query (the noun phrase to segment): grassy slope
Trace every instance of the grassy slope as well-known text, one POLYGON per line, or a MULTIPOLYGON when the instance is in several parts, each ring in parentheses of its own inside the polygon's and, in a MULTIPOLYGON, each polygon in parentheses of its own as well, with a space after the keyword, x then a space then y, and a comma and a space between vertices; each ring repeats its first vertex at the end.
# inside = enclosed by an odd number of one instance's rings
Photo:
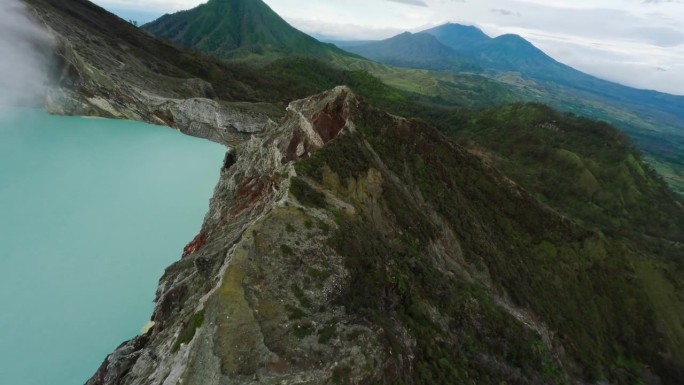
MULTIPOLYGON (((336 214, 340 228, 331 245, 346 258, 353 282, 341 300, 348 310, 384 330, 389 354, 415 355, 413 369, 387 374, 389 383, 424 384, 470 384, 531 383, 535 381, 558 384, 566 383, 564 373, 590 380, 608 379, 617 384, 638 383, 650 367, 669 384, 677 384, 684 362, 680 347, 682 315, 671 310, 682 290, 656 265, 669 263, 652 256, 650 248, 641 246, 642 238, 633 232, 603 231, 611 226, 593 223, 570 199, 556 201, 556 207, 567 208, 563 216, 547 209, 530 196, 514 192, 494 169, 423 124, 412 122, 400 123, 387 115, 366 109, 355 123, 358 131, 339 138, 297 166, 297 172, 326 187, 337 178, 356 192, 371 167, 382 172, 384 182, 378 208, 367 207, 369 201, 333 188, 337 196, 354 205, 358 215, 336 214), (505 295, 555 332, 551 345, 546 344, 499 307, 496 297, 505 295), (456 268, 436 252, 452 230, 457 239, 460 258, 456 268), (552 358, 549 348, 563 346, 562 366, 552 358), (403 327, 415 338, 415 348, 404 344, 403 327), (436 220, 432 210, 445 222, 436 220), (472 281, 463 276, 479 277, 472 281)), ((508 111, 509 117, 519 115, 520 132, 534 127, 537 119, 552 117, 570 133, 567 137, 544 134, 572 148, 617 141, 607 155, 590 147, 583 155, 584 161, 612 167, 618 158, 629 157, 629 144, 616 130, 601 124, 558 115, 535 105, 527 111, 508 111)), ((671 239, 682 237, 682 209, 666 212, 672 202, 665 198, 651 209, 664 217, 664 223, 676 222, 669 235, 671 239)), ((546 188, 551 188, 577 157, 563 152, 558 160, 548 162, 544 168, 556 178, 541 179, 546 188)), ((645 181, 634 188, 641 192, 640 204, 652 194, 666 189, 652 174, 635 172, 645 181)), ((508 151, 512 144, 492 134, 492 148, 508 151)), ((635 212, 630 219, 661 222, 644 212, 635 212)), ((600 217, 620 222, 623 213, 605 212, 600 217)), ((525 184, 524 167, 516 166, 514 176, 525 184)), ((451 122, 463 137, 469 123, 451 122)), ((324 200, 312 201, 300 193, 301 201, 325 207, 324 200)), ((500 128, 498 121, 487 121, 479 127, 500 128)), ((544 188, 535 184, 530 190, 540 195, 544 188)), ((636 158, 625 167, 643 167, 636 158)), ((617 194, 611 179, 605 188, 617 194)), ((532 128, 526 140, 537 136, 532 128)))
POLYGON ((463 73, 435 72, 423 69, 414 69, 390 66, 362 59, 350 57, 334 56, 330 64, 340 68, 358 71, 364 71, 376 77, 384 83, 411 96, 414 100, 428 104, 444 107, 481 107, 512 102, 519 99, 512 87, 502 83, 477 74, 463 73))
POLYGON ((449 134, 470 146, 543 201, 587 227, 596 229, 609 239, 619 240, 635 253, 628 262, 648 295, 657 316, 654 323, 670 343, 668 354, 680 360, 684 358, 684 330, 681 326, 684 321, 682 290, 684 281, 681 276, 684 266, 684 231, 684 209, 681 198, 670 191, 657 173, 642 161, 628 138, 609 125, 568 114, 562 114, 543 106, 532 104, 518 104, 476 112, 462 112, 451 115, 446 124, 449 134))
MULTIPOLYGON (((437 93, 426 99, 415 87, 435 75, 427 71, 400 69, 362 61, 345 59, 346 65, 371 71, 392 82, 405 81, 404 93, 386 86, 364 72, 346 72, 365 76, 368 81, 354 87, 369 100, 397 114, 421 116, 464 143, 534 194, 537 198, 598 235, 590 241, 569 241, 554 230, 538 223, 537 213, 529 212, 530 222, 544 229, 532 237, 511 230, 511 224, 499 224, 497 237, 518 245, 522 265, 510 266, 511 260, 495 258, 486 262, 490 269, 495 270, 498 284, 517 293, 513 295, 521 306, 530 307, 557 331, 562 331, 585 376, 599 378, 607 375, 620 383, 632 383, 647 363, 671 381, 681 374, 676 368, 684 361, 684 330, 679 326, 684 322, 682 292, 682 231, 684 224, 681 204, 660 179, 641 159, 628 138, 607 124, 557 112, 540 105, 520 104, 471 112, 438 107, 440 91, 451 90, 467 106, 486 106, 485 93, 473 90, 470 99, 463 82, 471 78, 475 87, 484 85, 481 77, 453 75, 453 84, 433 83, 429 92, 437 93), (591 336, 581 326, 588 320, 596 329, 591 336), (643 339, 653 338, 664 345, 655 346, 643 339), (414 100, 423 100, 434 107, 428 108, 414 100), (663 338, 647 336, 656 330, 663 338), (548 257, 556 258, 552 264, 543 261, 548 257), (653 357, 663 352, 662 360, 653 357)), ((424 182, 419 191, 425 196, 444 190, 445 178, 453 183, 469 173, 462 163, 431 169, 433 154, 415 154, 414 144, 397 147, 374 131, 388 122, 365 124, 364 136, 387 163, 400 154, 407 154, 392 167, 396 172, 408 166, 409 180, 424 182), (381 152, 377 145, 390 145, 381 152)), ((374 267, 355 259, 371 250, 373 254, 394 260, 395 256, 420 247, 422 235, 390 245, 371 241, 382 237, 361 223, 341 222, 345 230, 359 237, 355 246, 348 236, 340 235, 339 251, 349 256, 352 266, 360 262, 359 278, 365 286, 380 277, 367 277, 360 273, 374 267)), ((442 368, 434 366, 449 345, 436 346, 430 343, 432 328, 423 329, 424 315, 384 309, 395 313, 426 339, 423 372, 480 375, 481 371, 448 354, 442 368)), ((341 149, 325 149, 318 159, 318 165, 302 172, 315 178, 322 161, 342 175, 352 176, 368 166, 368 155, 355 154, 358 149, 340 144, 341 149)), ((492 219, 511 215, 515 222, 524 221, 525 214, 504 208, 507 213, 489 212, 487 207, 500 205, 502 197, 482 196, 481 201, 487 204, 467 211, 492 219)), ((425 289, 417 298, 408 298, 402 306, 409 309, 441 295, 425 289)), ((429 270, 416 277, 413 263, 403 274, 411 281, 407 285, 422 287, 415 279, 436 280, 429 270)), ((441 205, 439 213, 450 213, 459 200, 438 201, 446 197, 438 192, 433 203, 441 205)), ((479 289, 451 287, 450 298, 466 298, 479 289)), ((421 223, 420 215, 408 209, 402 226, 416 229, 411 223, 421 223)), ((494 96, 510 95, 510 91, 493 82, 491 88, 494 96)), ((374 303, 358 305, 361 313, 383 307, 374 303)), ((461 234, 466 234, 479 225, 461 222, 461 234)), ((464 195, 469 199, 483 193, 480 186, 464 195)), ((446 190, 453 192, 466 187, 460 181, 446 190)), ((492 351, 485 341, 474 350, 492 351)), ((519 352, 527 360, 538 360, 534 354, 519 352)), ((488 310, 483 309, 492 319, 507 322, 488 310)), ((555 373, 552 363, 546 363, 548 375, 555 373)), ((455 377, 431 380, 437 383, 464 377, 455 377)), ((394 202, 398 206, 412 207, 408 203, 394 202)), ((464 214, 454 212, 454 222, 464 214)), ((302 76, 311 76, 309 71, 302 71, 302 76)), ((463 350, 454 353, 468 355, 463 350)))
POLYGON ((467 141, 488 151, 503 170, 555 207, 561 207, 588 224, 601 224, 601 230, 612 235, 631 236, 630 232, 682 242, 680 231, 684 224, 684 214, 679 198, 669 191, 651 168, 644 166, 628 138, 609 125, 573 115, 559 113, 545 106, 534 104, 515 104, 473 112, 462 111, 451 114, 446 124, 449 133, 462 141, 467 141), (679 214, 663 216, 663 212, 679 214))

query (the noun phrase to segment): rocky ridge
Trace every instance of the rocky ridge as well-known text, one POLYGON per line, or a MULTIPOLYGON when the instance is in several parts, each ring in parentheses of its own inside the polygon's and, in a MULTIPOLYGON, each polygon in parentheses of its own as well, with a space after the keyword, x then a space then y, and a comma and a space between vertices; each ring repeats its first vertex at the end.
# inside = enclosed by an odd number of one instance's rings
MULTIPOLYGON (((257 384, 390 384, 399 383, 544 384, 584 383, 592 379, 591 366, 614 353, 600 341, 618 341, 624 326, 651 341, 643 346, 627 339, 619 349, 660 371, 662 363, 651 355, 665 348, 652 325, 651 308, 628 263, 630 251, 548 208, 476 156, 421 123, 376 111, 357 99, 346 86, 290 104, 281 123, 268 123, 227 157, 200 234, 185 248, 182 259, 167 269, 159 284, 152 327, 146 334, 123 344, 109 356, 88 385, 257 384), (577 327, 589 318, 594 328, 577 327), (599 338, 594 330, 606 331, 599 338)), ((643 366, 638 375, 658 381, 653 371, 643 366)), ((610 376, 626 376, 620 370, 610 376)))
POLYGON ((339 295, 348 276, 341 257, 325 245, 326 233, 320 227, 334 227, 335 223, 326 212, 303 206, 290 192, 295 162, 315 151, 341 132, 355 129, 348 117, 357 102, 348 89, 341 87, 327 94, 292 103, 281 125, 267 124, 262 132, 235 149, 236 157, 224 167, 201 232, 186 248, 183 258, 167 270, 159 285, 156 308, 152 319, 154 326, 148 333, 124 344, 108 358, 89 384, 177 384, 272 383, 321 383, 332 376, 338 365, 349 364, 357 368, 353 374, 361 378, 370 374, 360 369, 369 365, 377 372, 384 354, 372 329, 349 318, 342 307, 330 303, 339 295), (320 269, 320 281, 315 296, 297 286, 310 269, 320 269), (315 331, 333 327, 339 333, 353 335, 353 339, 322 343, 315 331), (302 309, 318 309, 315 322, 300 321, 302 309))

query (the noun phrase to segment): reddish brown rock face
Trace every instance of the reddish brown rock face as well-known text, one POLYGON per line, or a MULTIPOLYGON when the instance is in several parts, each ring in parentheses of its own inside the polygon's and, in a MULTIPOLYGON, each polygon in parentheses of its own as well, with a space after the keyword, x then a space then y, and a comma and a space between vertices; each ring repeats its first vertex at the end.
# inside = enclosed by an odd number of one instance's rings
POLYGON ((338 136, 340 132, 346 124, 346 119, 348 118, 344 112, 344 104, 347 95, 345 93, 342 98, 341 96, 332 103, 328 104, 324 110, 314 115, 312 120, 314 129, 321 139, 326 143, 338 136))
MULTIPOLYGON (((307 100, 311 105, 306 107, 298 106, 301 116, 307 121, 307 125, 294 128, 286 147, 282 148, 284 154, 283 163, 296 161, 306 156, 337 137, 346 126, 349 118, 349 99, 350 93, 348 89, 341 88, 335 94, 323 94, 307 100)), ((295 115, 289 115, 285 120, 293 120, 295 115)), ((293 102, 294 106, 299 102, 293 102)))
POLYGON ((207 240, 206 235, 200 232, 190 243, 185 246, 183 252, 182 257, 186 257, 191 254, 196 252, 202 248, 206 244, 207 240))
POLYGON ((237 191, 235 196, 236 200, 235 208, 232 212, 236 216, 246 209, 250 209, 256 205, 259 201, 268 196, 270 192, 274 190, 281 180, 281 176, 275 173, 274 175, 257 178, 245 178, 238 184, 237 191))
POLYGON ((322 140, 326 143, 336 137, 345 125, 345 120, 338 115, 334 117, 326 112, 322 112, 315 117, 313 122, 315 131, 318 133, 322 140))

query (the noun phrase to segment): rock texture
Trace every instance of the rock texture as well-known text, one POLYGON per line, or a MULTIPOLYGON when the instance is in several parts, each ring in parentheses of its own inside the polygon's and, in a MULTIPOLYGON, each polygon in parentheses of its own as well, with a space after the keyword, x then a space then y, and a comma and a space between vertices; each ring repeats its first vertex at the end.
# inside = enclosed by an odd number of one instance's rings
POLYGON ((45 98, 46 108, 52 114, 95 116, 136 120, 173 127, 189 134, 232 145, 240 144, 268 121, 269 117, 252 106, 228 102, 227 95, 219 95, 213 84, 191 73, 199 71, 221 71, 221 65, 208 59, 199 58, 161 42, 89 2, 81 0, 70 0, 63 2, 52 0, 26 0, 34 17, 55 39, 53 83, 45 98))

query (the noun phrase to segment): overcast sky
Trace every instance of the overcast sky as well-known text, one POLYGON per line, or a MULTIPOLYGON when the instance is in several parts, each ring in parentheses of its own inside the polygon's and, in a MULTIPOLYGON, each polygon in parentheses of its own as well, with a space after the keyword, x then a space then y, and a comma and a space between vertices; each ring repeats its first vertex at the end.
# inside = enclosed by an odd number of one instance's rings
MULTIPOLYGON (((417 31, 446 22, 454 22, 478 26, 491 36, 507 33, 516 33, 526 38, 555 59, 591 74, 631 86, 684 95, 684 0, 264 0, 278 13, 294 26, 310 34, 340 39, 383 39, 404 31, 417 31)), ((207 0, 94 0, 99 4, 125 17, 145 22, 165 13, 193 7, 207 0)))

